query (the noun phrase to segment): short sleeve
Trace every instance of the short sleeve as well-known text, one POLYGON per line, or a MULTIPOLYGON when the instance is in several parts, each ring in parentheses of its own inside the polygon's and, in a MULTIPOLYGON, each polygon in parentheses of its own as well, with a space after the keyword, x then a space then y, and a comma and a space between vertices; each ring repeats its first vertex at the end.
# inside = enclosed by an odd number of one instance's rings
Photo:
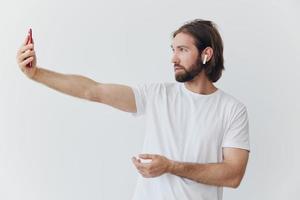
POLYGON ((223 141, 223 147, 231 147, 245 149, 250 151, 249 130, 249 123, 247 111, 246 107, 244 105, 234 113, 227 130, 225 133, 223 141))
POLYGON ((147 108, 147 104, 152 98, 156 84, 152 83, 147 84, 147 83, 143 84, 139 84, 135 86, 131 87, 133 91, 135 99, 136 106, 137 112, 133 113, 130 113, 134 116, 140 116, 146 113, 147 108))

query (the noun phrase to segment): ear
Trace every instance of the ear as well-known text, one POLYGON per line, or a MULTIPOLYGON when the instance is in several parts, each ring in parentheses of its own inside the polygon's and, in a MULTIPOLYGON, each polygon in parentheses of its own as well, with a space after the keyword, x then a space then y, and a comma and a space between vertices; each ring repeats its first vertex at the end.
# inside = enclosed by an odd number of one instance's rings
POLYGON ((201 56, 202 62, 206 61, 205 62, 204 64, 208 62, 209 62, 213 55, 213 49, 210 47, 206 47, 202 52, 201 56))

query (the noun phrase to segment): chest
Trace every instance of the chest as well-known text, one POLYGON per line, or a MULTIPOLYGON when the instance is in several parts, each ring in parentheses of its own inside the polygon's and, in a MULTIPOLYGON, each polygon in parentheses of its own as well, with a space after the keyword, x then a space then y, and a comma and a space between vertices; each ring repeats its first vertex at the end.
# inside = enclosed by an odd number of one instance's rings
POLYGON ((158 101, 155 101, 149 110, 149 117, 148 124, 150 128, 148 133, 151 139, 151 144, 155 149, 159 149, 159 151, 176 157, 179 156, 181 160, 193 161, 205 158, 213 153, 214 155, 218 155, 220 150, 225 130, 224 123, 224 118, 222 108, 217 101, 205 101, 199 102, 185 99, 167 98, 163 98, 158 101))

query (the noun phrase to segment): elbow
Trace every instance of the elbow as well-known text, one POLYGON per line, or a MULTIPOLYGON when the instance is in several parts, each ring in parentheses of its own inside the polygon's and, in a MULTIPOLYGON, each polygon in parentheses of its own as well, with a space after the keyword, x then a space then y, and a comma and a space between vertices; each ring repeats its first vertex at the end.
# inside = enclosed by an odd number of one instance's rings
POLYGON ((240 183, 241 182, 237 182, 232 184, 231 185, 230 187, 234 189, 237 189, 239 187, 240 183))
POLYGON ((83 96, 83 98, 90 101, 101 102, 101 99, 99 95, 101 92, 101 87, 99 87, 99 84, 95 84, 97 85, 90 86, 90 87, 85 89, 83 96))
POLYGON ((239 176, 237 177, 236 177, 229 182, 228 187, 235 189, 239 187, 241 183, 242 179, 243 178, 239 176))
POLYGON ((83 99, 90 100, 88 101, 93 101, 94 97, 95 98, 91 90, 89 88, 85 90, 83 94, 83 99))

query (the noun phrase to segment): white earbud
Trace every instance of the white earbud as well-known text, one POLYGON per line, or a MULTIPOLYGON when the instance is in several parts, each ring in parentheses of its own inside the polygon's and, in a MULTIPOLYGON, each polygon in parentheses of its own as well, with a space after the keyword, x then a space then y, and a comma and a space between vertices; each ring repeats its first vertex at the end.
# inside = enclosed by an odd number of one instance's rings
POLYGON ((205 54, 203 62, 203 64, 206 64, 207 59, 207 55, 205 54))

